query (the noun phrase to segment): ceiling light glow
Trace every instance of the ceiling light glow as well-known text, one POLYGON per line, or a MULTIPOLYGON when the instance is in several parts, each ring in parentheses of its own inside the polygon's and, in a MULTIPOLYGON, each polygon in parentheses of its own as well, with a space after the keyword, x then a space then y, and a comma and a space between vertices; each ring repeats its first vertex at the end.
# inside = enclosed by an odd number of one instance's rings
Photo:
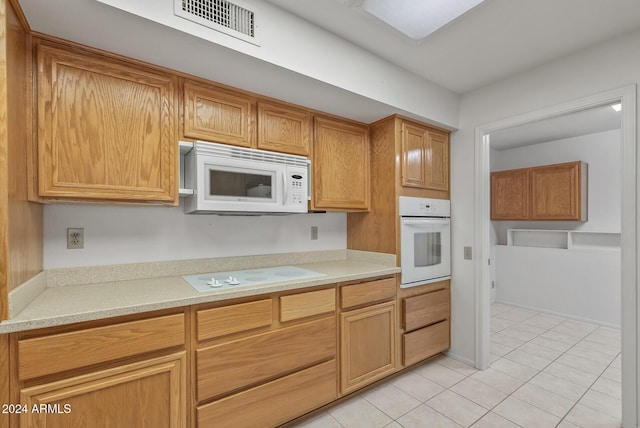
POLYGON ((479 4, 485 0, 364 0, 361 5, 363 9, 414 40, 420 40, 453 20, 479 4))

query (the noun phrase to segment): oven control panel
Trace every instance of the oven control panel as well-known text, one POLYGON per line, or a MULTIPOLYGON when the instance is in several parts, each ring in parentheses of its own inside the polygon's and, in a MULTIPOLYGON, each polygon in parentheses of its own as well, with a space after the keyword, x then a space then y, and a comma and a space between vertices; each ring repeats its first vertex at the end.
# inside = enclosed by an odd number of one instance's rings
POLYGON ((450 201, 448 200, 425 198, 409 197, 399 196, 399 212, 400 216, 432 217, 450 217, 450 201))

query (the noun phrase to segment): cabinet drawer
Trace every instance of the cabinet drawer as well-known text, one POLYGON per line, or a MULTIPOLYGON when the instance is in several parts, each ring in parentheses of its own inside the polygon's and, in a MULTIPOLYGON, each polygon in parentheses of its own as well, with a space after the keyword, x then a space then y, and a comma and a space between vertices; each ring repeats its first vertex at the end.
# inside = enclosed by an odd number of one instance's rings
POLYGON ((276 380, 205 405, 197 407, 197 419, 199 427, 235 428, 270 427, 275 427, 306 413, 337 398, 336 387, 336 360, 329 361, 276 380))
POLYGON ((447 289, 403 299, 403 326, 405 331, 411 331, 445 319, 448 319, 450 315, 450 291, 447 289))
POLYGON ((105 362, 157 350, 184 345, 185 338, 184 314, 176 314, 150 319, 128 322, 112 325, 22 340, 18 341, 18 376, 22 380, 105 362))
POLYGON ((280 297, 280 321, 284 322, 335 311, 336 304, 335 301, 335 289, 329 289, 302 293, 280 297))
POLYGON ((318 320, 260 334, 201 349, 196 351, 197 369, 197 399, 201 401, 229 392, 256 384, 334 357, 336 353, 336 333, 335 316, 318 320))
POLYGON ((403 334, 403 348, 404 352, 403 359, 403 365, 408 366, 414 364, 449 348, 450 346, 450 324, 449 319, 415 331, 410 333, 403 334))
POLYGON ((197 339, 200 341, 207 339, 218 337, 233 333, 250 330, 255 328, 272 325, 272 308, 273 304, 271 299, 265 299, 259 301, 251 302, 216 308, 201 310, 197 311, 197 339))
POLYGON ((344 286, 340 289, 341 297, 341 308, 344 309, 362 305, 369 304, 391 299, 396 296, 396 278, 387 278, 374 281, 371 281, 352 285, 344 286))

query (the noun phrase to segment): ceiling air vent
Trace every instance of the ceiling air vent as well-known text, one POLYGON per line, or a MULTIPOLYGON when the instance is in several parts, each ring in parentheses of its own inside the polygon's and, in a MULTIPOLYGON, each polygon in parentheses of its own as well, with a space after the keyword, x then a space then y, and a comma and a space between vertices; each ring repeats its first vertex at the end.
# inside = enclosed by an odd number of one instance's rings
POLYGON ((255 12, 239 5, 225 0, 174 0, 175 10, 176 15, 218 31, 257 45, 257 40, 255 18, 255 12))

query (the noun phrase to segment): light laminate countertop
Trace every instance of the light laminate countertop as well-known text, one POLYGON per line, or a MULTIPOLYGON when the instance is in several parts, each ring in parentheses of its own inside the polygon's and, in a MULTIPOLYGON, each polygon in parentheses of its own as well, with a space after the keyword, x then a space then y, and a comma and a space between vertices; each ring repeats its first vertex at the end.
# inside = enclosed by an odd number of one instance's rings
POLYGON ((8 333, 126 315, 203 303, 304 288, 340 282, 358 280, 399 273, 401 269, 387 263, 390 258, 382 259, 385 263, 380 263, 381 259, 351 252, 346 254, 352 256, 339 260, 328 260, 311 263, 285 263, 324 274, 322 277, 278 282, 235 289, 215 289, 205 292, 198 292, 180 276, 176 275, 61 286, 46 286, 41 290, 13 317, 0 323, 0 333, 8 333))

